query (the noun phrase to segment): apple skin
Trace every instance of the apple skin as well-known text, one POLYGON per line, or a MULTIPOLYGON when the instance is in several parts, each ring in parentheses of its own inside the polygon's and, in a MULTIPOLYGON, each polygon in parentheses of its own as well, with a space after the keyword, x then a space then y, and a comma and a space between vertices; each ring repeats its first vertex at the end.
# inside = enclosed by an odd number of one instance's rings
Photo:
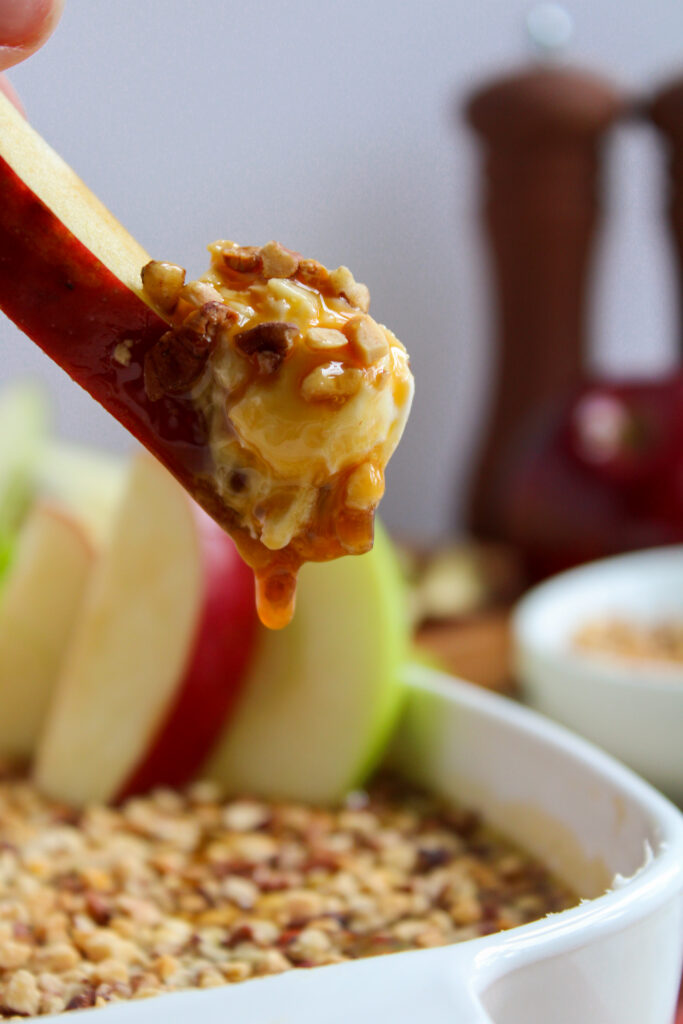
POLYGON ((203 561, 204 587, 203 604, 199 624, 183 679, 175 700, 148 751, 118 795, 119 800, 161 785, 177 788, 188 782, 200 769, 223 723, 228 721, 241 690, 256 635, 257 621, 255 610, 253 573, 240 557, 233 542, 209 516, 196 505, 196 515, 203 561))

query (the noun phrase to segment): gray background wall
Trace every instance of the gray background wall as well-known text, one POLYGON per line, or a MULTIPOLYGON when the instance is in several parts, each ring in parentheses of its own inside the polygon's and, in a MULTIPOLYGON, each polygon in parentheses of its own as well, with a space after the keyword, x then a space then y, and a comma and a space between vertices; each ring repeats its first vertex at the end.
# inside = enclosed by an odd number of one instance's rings
MULTIPOLYGON (((485 402, 489 350, 485 264, 476 224, 476 155, 456 108, 470 85, 529 56, 523 21, 529 5, 519 0, 301 0, 231 3, 220 0, 69 0, 63 21, 44 51, 11 73, 33 122, 155 257, 174 260, 199 273, 205 262, 204 245, 215 237, 230 237, 246 244, 276 238, 331 265, 346 262, 372 289, 374 315, 392 326, 410 349, 418 388, 413 418, 390 470, 384 516, 395 529, 424 539, 444 535, 451 525, 485 402)), ((662 181, 659 155, 647 128, 618 132, 610 152, 610 217, 599 247, 592 312, 595 367, 621 373, 655 372, 672 364, 676 320, 668 248, 661 227, 662 181)), ((573 0, 566 5, 577 23, 571 58, 612 75, 634 90, 645 90, 683 67, 683 4, 678 0, 573 0)), ((123 432, 5 320, 0 322, 1 382, 28 375, 39 377, 52 394, 60 433, 116 448, 128 444, 123 432)))

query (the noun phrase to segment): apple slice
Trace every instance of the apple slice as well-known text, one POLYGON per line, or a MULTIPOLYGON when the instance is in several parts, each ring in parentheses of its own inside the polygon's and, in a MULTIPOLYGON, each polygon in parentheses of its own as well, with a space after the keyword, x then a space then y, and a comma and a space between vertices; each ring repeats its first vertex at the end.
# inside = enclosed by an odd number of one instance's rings
POLYGON ((192 776, 224 724, 242 680, 255 629, 252 574, 239 557, 231 539, 191 501, 174 479, 155 461, 143 455, 134 461, 108 544, 95 567, 83 610, 70 647, 36 757, 35 778, 45 792, 73 803, 112 799, 159 784, 181 785, 192 776))
POLYGON ((0 438, 4 439, 0 447, 0 583, 11 560, 14 551, 16 532, 27 509, 33 492, 34 476, 41 452, 46 430, 44 405, 38 391, 30 385, 18 385, 4 391, 0 399, 0 438))
POLYGON ((194 493, 197 474, 206 468, 206 425, 202 415, 186 397, 166 397, 150 403, 139 371, 147 352, 168 329, 168 324, 144 301, 140 270, 151 258, 0 92, 0 307, 18 326, 148 448, 194 493), (118 347, 124 342, 129 355, 117 358, 118 347))
POLYGON ((54 497, 78 520, 97 549, 108 541, 114 517, 121 500, 126 481, 128 462, 120 456, 61 441, 47 443, 37 471, 36 487, 39 494, 48 498, 54 497))
POLYGON ((393 549, 385 533, 378 528, 372 552, 323 564, 309 564, 302 569, 295 621, 279 633, 261 631, 259 647, 236 709, 206 767, 206 774, 221 781, 232 792, 244 792, 266 797, 326 803, 335 801, 364 780, 381 755, 399 709, 402 692, 399 673, 407 651, 407 631, 403 600, 403 586, 393 549))
POLYGON ((0 603, 0 755, 15 758, 27 758, 32 755, 83 598, 90 569, 94 560, 94 553, 83 531, 75 521, 57 508, 46 504, 37 504, 32 508, 19 534, 17 548, 0 603))

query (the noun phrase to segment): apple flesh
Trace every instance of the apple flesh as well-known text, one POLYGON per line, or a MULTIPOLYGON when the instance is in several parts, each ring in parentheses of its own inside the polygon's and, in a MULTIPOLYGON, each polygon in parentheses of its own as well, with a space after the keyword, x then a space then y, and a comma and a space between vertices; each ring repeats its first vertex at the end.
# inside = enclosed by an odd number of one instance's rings
POLYGON ((280 632, 261 630, 257 650, 236 709, 205 769, 207 775, 220 781, 232 793, 243 792, 271 798, 331 803, 362 782, 380 758, 401 705, 400 669, 407 650, 407 628, 402 598, 403 587, 394 552, 385 533, 378 527, 372 552, 323 564, 307 564, 301 572, 295 621, 280 632))
POLYGON ((0 755, 22 759, 32 757, 59 674, 65 653, 82 604, 89 574, 94 560, 94 552, 79 524, 55 506, 40 503, 31 508, 19 534, 16 551, 0 602, 0 755))
POLYGON ((48 794, 77 804, 115 799, 157 785, 180 786, 192 777, 223 726, 242 682, 255 628, 252 574, 237 554, 231 539, 199 510, 167 472, 156 462, 143 455, 135 461, 108 542, 96 565, 37 752, 34 772, 38 785, 48 794))
POLYGON ((36 473, 35 488, 38 494, 49 499, 54 498, 79 522, 96 549, 108 542, 115 514, 121 502, 127 476, 127 461, 119 456, 78 445, 57 441, 49 441, 46 445, 36 473))

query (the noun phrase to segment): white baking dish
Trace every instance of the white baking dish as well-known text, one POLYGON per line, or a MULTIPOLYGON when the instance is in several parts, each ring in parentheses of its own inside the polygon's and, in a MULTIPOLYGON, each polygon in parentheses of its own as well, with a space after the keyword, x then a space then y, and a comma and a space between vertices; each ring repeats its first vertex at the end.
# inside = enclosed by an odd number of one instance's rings
POLYGON ((482 810, 488 819, 543 860, 587 898, 580 906, 527 926, 448 947, 399 954, 287 974, 206 991, 180 993, 78 1013, 77 1021, 95 1018, 105 1024, 385 1024, 671 1024, 683 953, 683 816, 657 792, 600 751, 532 712, 433 671, 418 668, 410 670, 408 703, 390 760, 415 781, 482 810))

